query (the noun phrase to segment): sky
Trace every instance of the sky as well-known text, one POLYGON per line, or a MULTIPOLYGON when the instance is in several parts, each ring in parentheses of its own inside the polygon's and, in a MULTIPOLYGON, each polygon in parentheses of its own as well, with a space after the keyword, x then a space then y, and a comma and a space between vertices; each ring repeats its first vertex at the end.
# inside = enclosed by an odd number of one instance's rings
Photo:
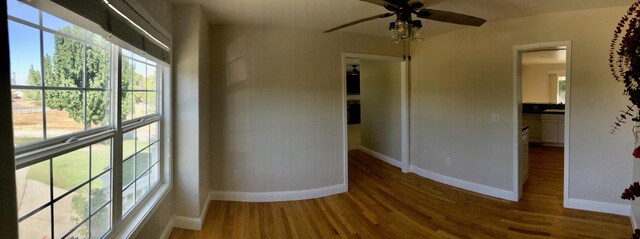
MULTIPOLYGON (((30 26, 10 20, 8 19, 11 68, 12 78, 15 73, 16 85, 27 85, 27 78, 29 69, 32 65, 36 70, 40 71, 40 34, 39 30, 30 26)), ((7 0, 7 8, 8 15, 39 25, 39 15, 38 10, 15 0, 7 0)), ((67 26, 72 26, 72 24, 43 12, 43 25, 48 28, 57 30, 67 26)), ((44 54, 53 55, 54 49, 54 37, 52 33, 43 32, 43 39, 44 54)))
MULTIPOLYGON (((12 20, 8 20, 9 32, 10 55, 11 67, 10 67, 12 78, 15 73, 15 85, 28 85, 28 73, 31 66, 36 70, 41 71, 40 42, 40 30, 35 28, 12 20)), ((7 11, 8 15, 40 26, 39 14, 39 10, 16 0, 7 0, 7 11)), ((42 26, 50 29, 57 30, 61 29, 67 26, 75 26, 68 22, 42 11, 42 26)), ((42 35, 44 55, 48 55, 53 56, 55 35, 44 30, 42 35)), ((146 76, 146 65, 135 62, 135 71, 141 75, 146 76)), ((123 49, 122 54, 144 62, 146 59, 123 49)), ((155 63, 148 61, 149 64, 155 65, 155 63)), ((153 66, 149 68, 155 69, 153 66)))

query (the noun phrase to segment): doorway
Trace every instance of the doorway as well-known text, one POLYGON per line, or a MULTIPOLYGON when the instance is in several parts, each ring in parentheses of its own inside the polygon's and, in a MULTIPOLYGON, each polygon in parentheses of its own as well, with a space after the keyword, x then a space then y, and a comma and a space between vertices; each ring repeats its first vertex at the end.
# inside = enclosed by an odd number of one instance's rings
POLYGON ((514 202, 523 197, 536 196, 555 197, 566 203, 568 194, 568 182, 570 114, 571 50, 571 42, 551 42, 514 46, 514 196, 514 202))
POLYGON ((342 62, 343 87, 342 94, 343 117, 344 167, 344 181, 348 183, 348 160, 349 150, 359 150, 383 161, 402 169, 405 173, 409 171, 408 147, 409 143, 408 122, 408 64, 400 57, 393 57, 363 54, 343 53, 342 62))

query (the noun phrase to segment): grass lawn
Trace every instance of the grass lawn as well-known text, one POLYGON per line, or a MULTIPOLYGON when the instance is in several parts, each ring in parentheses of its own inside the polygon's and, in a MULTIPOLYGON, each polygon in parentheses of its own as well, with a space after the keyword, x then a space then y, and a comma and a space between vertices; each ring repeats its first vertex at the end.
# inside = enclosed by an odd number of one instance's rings
MULTIPOLYGON (((88 180, 89 178, 89 146, 81 149, 53 158, 53 180, 54 186, 62 189, 69 190, 88 180)), ((110 153, 111 147, 107 144, 99 144, 92 145, 92 154, 93 161, 91 167, 91 176, 95 176, 109 168, 110 168, 110 153)), ((27 178, 49 184, 49 160, 32 166, 28 170, 27 178)), ((93 188, 102 188, 103 181, 98 180, 92 184, 93 188)))
POLYGON ((41 141, 42 139, 43 138, 33 137, 14 137, 14 145, 17 146, 25 145, 26 144, 41 141))
MULTIPOLYGON (((89 178, 89 146, 81 149, 53 158, 53 180, 54 186, 63 189, 69 190, 88 180, 89 178)), ((92 155, 91 176, 95 176, 99 174, 110 167, 110 148, 109 144, 98 144, 92 145, 91 150, 92 155)), ((27 178, 49 184, 49 161, 43 162, 30 166, 27 176, 27 178)), ((133 159, 124 164, 123 172, 124 176, 123 180, 125 183, 133 180, 134 174, 133 169, 134 161, 133 159)), ((149 150, 147 149, 140 153, 138 157, 138 168, 145 170, 141 168, 149 164, 149 150)), ((123 151, 125 155, 134 153, 135 144, 135 140, 124 140, 123 151)), ((92 188, 102 188, 103 181, 99 180, 92 183, 92 188)), ((146 142, 139 141, 140 144, 145 144, 146 142)), ((140 175, 140 172, 135 172, 135 175, 140 175)))

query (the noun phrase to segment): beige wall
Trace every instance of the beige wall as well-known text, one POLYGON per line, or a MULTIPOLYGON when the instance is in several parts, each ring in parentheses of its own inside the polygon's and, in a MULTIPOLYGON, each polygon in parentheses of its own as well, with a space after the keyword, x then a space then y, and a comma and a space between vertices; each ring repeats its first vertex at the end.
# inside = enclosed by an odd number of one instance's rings
POLYGON ((207 68, 208 56, 201 52, 207 50, 208 42, 201 42, 207 39, 207 31, 201 31, 209 25, 204 18, 200 5, 177 5, 174 10, 174 24, 181 27, 174 29, 174 48, 173 61, 175 85, 174 90, 176 96, 175 107, 175 136, 174 175, 175 211, 176 215, 195 218, 199 218, 208 192, 208 168, 209 152, 203 143, 208 142, 209 133, 208 94, 207 86, 209 81, 207 68))
POLYGON ((401 66, 400 62, 377 60, 360 60, 361 84, 361 145, 364 147, 387 156, 401 162, 401 151, 400 110, 401 106, 400 101, 401 66))
POLYGON ((338 32, 323 34, 317 31, 286 29, 215 26, 211 30, 212 61, 211 68, 213 82, 211 114, 212 154, 216 155, 211 163, 211 189, 219 191, 264 192, 305 190, 343 184, 343 144, 342 79, 343 75, 342 52, 400 56, 403 49, 398 45, 388 44, 385 38, 338 32), (239 170, 239 179, 233 179, 233 170, 239 170))
POLYGON ((550 82, 549 75, 552 71, 555 74, 565 74, 565 64, 533 64, 529 65, 523 65, 522 74, 522 103, 550 103, 550 82))
POLYGON ((616 136, 608 135, 609 126, 617 114, 628 102, 622 94, 622 85, 611 78, 608 66, 608 49, 614 28, 620 17, 626 12, 626 8, 607 8, 602 9, 554 13, 496 22, 490 22, 479 28, 469 28, 429 38, 423 42, 412 45, 413 60, 411 70, 411 161, 415 166, 452 177, 509 191, 513 190, 513 97, 513 45, 529 43, 572 40, 572 74, 571 85, 570 136, 569 197, 580 199, 624 205, 628 203, 619 199, 621 190, 631 182, 631 163, 630 150, 634 137, 630 134, 621 133, 616 136), (502 119, 498 122, 491 122, 491 113, 498 113, 502 119), (446 165, 444 161, 447 156, 452 157, 452 165, 446 165))
POLYGON ((199 117, 199 134, 200 134, 198 151, 200 151, 198 168, 199 172, 199 200, 200 210, 202 210, 208 202, 207 199, 210 189, 209 182, 210 162, 212 157, 210 148, 211 142, 211 133, 209 124, 211 116, 210 112, 211 102, 210 85, 211 80, 210 71, 210 39, 209 33, 210 25, 204 13, 199 14, 199 48, 198 46, 199 56, 198 68, 199 74, 199 84, 198 88, 199 102, 199 109, 197 113, 199 117))

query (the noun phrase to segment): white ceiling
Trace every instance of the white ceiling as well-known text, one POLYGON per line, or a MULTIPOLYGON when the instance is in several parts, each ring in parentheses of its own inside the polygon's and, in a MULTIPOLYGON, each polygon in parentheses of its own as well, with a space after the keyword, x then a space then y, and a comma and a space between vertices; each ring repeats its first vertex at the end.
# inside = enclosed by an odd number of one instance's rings
POLYGON ((526 52, 522 54, 522 65, 547 64, 562 64, 566 63, 566 50, 553 50, 549 51, 526 52))
MULTIPOLYGON (((198 3, 202 5, 212 24, 239 25, 296 28, 323 31, 342 24, 363 18, 387 12, 383 7, 357 0, 169 0, 175 4, 198 3)), ((453 0, 433 1, 423 0, 429 2, 437 2, 431 7, 434 9, 452 11, 484 18, 489 22, 538 14, 542 13, 619 6, 627 6, 633 3, 633 0, 453 0)), ((361 33, 373 35, 386 36, 389 22, 396 20, 392 17, 387 19, 379 19, 364 23, 341 30, 341 31, 361 33)), ((427 35, 434 35, 462 28, 462 26, 425 20, 423 24, 427 35)))

